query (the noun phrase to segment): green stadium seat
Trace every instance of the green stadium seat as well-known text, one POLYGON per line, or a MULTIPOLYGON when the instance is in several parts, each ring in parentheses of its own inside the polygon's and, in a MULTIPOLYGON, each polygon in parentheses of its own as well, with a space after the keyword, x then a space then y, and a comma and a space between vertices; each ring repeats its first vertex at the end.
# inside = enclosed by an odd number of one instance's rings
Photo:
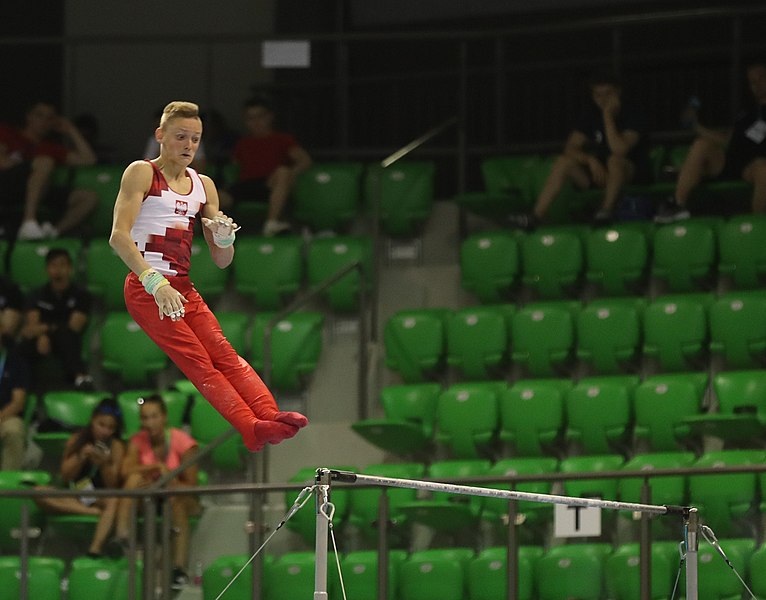
POLYGON ((519 269, 519 253, 517 236, 507 231, 489 231, 472 234, 461 243, 460 252, 460 262, 461 284, 463 288, 471 292, 483 303, 493 303, 507 301, 518 281, 519 269))
POLYGON ((473 550, 466 548, 448 548, 440 549, 421 550, 411 553, 407 560, 402 563, 400 570, 400 600, 463 600, 465 596, 467 564, 474 555, 473 550))
MULTIPOLYGON (((67 600, 93 600, 103 598, 108 598, 114 600, 128 600, 128 564, 126 559, 115 560, 106 558, 97 558, 79 557, 72 560, 68 577, 67 600)), ((141 561, 137 561, 136 566, 135 585, 136 597, 140 599, 142 579, 142 566, 141 561)))
POLYGON ((727 276, 737 289, 753 289, 762 288, 766 282, 766 218, 762 215, 742 215, 731 218, 721 229, 718 236, 719 250, 719 259, 718 266, 719 274, 727 276))
MULTIPOLYGON (((310 376, 315 370, 321 354, 324 317, 321 313, 312 311, 303 311, 290 314, 276 324, 271 331, 271 370, 268 383, 281 390, 294 391, 304 389, 310 376)), ((262 312, 255 315, 251 335, 251 364, 258 373, 265 376, 264 339, 266 328, 276 313, 262 312)))
POLYGON ((515 454, 523 456, 543 456, 552 452, 561 442, 563 438, 565 418, 564 413, 564 401, 567 390, 572 387, 571 380, 560 380, 568 383, 565 388, 557 380, 521 380, 516 382, 508 389, 501 393, 499 400, 500 422, 499 436, 500 440, 510 445, 515 454))
POLYGON ((434 426, 436 415, 436 406, 441 387, 435 383, 396 385, 382 388, 380 395, 381 402, 384 412, 384 417, 367 419, 352 423, 351 428, 360 436, 375 446, 403 457, 420 454, 430 448, 434 435, 434 426))
MULTIPOLYGON (((313 597, 315 586, 315 555, 313 551, 297 551, 295 552, 288 552, 280 556, 272 563, 268 565, 268 584, 265 588, 264 600, 283 600, 287 598, 304 598, 313 597)), ((332 577, 328 577, 328 596, 334 596, 331 587, 332 577)))
MULTIPOLYGON (((621 470, 625 461, 621 455, 613 454, 606 455, 593 455, 569 456, 561 460, 559 464, 559 472, 564 473, 585 473, 621 470)), ((594 497, 606 500, 613 500, 618 498, 619 479, 603 478, 605 479, 587 479, 567 480, 563 481, 563 494, 571 497, 594 497)), ((602 513, 602 519, 607 518, 613 513, 602 513)))
MULTIPOLYGON (((191 436, 202 446, 207 445, 232 427, 211 404, 198 393, 194 397, 189 415, 191 436)), ((243 455, 247 453, 241 435, 235 434, 212 450, 210 457, 214 466, 227 471, 240 471, 244 466, 243 455)))
MULTIPOLYGON (((245 554, 227 555, 219 556, 204 569, 202 576, 202 595, 205 600, 217 598, 227 587, 224 597, 228 600, 250 600, 252 596, 253 581, 251 568, 247 568, 232 582, 233 578, 249 560, 250 556, 245 554)), ((273 555, 264 555, 268 559, 272 559, 273 555)), ((264 571, 269 568, 265 562, 264 571)), ((264 588, 266 581, 267 577, 264 577, 264 588)))
MULTIPOLYGON (((467 571, 468 597, 472 600, 503 600, 507 598, 507 547, 490 547, 484 549, 474 558, 469 562, 467 571)), ((534 573, 538 562, 543 553, 543 548, 538 546, 519 546, 518 551, 518 563, 517 570, 519 575, 517 600, 533 600, 536 596, 534 573)))
POLYGON ((713 356, 721 360, 723 368, 733 370, 759 368, 766 364, 766 298, 745 294, 730 293, 721 297, 712 304, 709 310, 710 350, 713 356))
POLYGON ((750 586, 753 592, 756 597, 764 597, 766 594, 766 545, 762 545, 754 551, 750 557, 749 563, 750 581, 750 586))
MULTIPOLYGON (((28 597, 37 600, 60 600, 64 597, 61 584, 65 569, 65 561, 60 558, 31 556, 28 560, 27 582, 28 586, 27 591, 28 597)), ((9 599, 14 598, 20 598, 20 571, 21 561, 19 556, 1 556, 0 561, 0 588, 4 597, 9 599)))
POLYGON ((701 413, 704 392, 695 380, 698 376, 707 381, 706 373, 684 375, 676 374, 667 376, 657 375, 648 378, 638 385, 634 393, 635 426, 634 431, 635 438, 643 443, 648 450, 659 452, 678 450, 691 442, 691 430, 684 418, 701 413))
POLYGON ((603 597, 605 561, 612 548, 605 544, 568 544, 550 548, 538 561, 537 578, 538 599, 543 600, 566 600, 572 598, 583 600, 598 600, 603 597))
POLYGON ((576 234, 568 231, 555 232, 551 231, 529 233, 523 236, 520 241, 522 280, 525 287, 529 288, 542 299, 561 299, 578 295, 584 267, 582 242, 576 234))
MULTIPOLYGON (((349 523, 355 526, 367 541, 377 540, 379 527, 378 516, 379 499, 382 493, 380 488, 372 487, 361 487, 350 491, 349 523)), ((393 546, 400 547, 407 539, 409 524, 406 515, 399 510, 400 505, 416 501, 417 490, 410 488, 391 487, 386 489, 389 519, 388 526, 389 543, 393 546)), ((402 479, 422 479, 425 469, 424 463, 385 463, 369 465, 359 471, 364 475, 402 479)))
MULTIPOLYGON (((341 560, 341 570, 344 575, 344 585, 347 597, 357 600, 378 600, 378 552, 371 550, 359 550, 346 553, 341 560)), ((401 566, 407 558, 407 553, 403 550, 391 550, 388 554, 388 600, 394 600, 398 597, 399 573, 401 566)))
POLYGON ((585 241, 586 273, 587 281, 597 286, 601 295, 608 296, 636 295, 643 293, 646 283, 649 255, 648 243, 644 233, 636 228, 615 226, 606 228, 598 228, 591 230, 585 241))
POLYGON ((435 163, 430 161, 401 160, 385 169, 376 164, 367 166, 364 179, 366 202, 371 209, 379 198, 379 217, 382 231, 388 235, 396 237, 410 237, 416 234, 418 230, 425 222, 431 213, 434 196, 435 163))
POLYGON ((690 220, 683 223, 666 225, 658 228, 655 233, 653 243, 653 259, 651 269, 652 275, 664 284, 668 290, 675 292, 688 292, 712 289, 715 282, 714 274, 716 265, 716 235, 712 225, 704 221, 690 220))
MULTIPOLYGON (((400 509, 411 522, 421 523, 437 531, 453 533, 478 525, 481 513, 482 498, 478 496, 470 496, 445 492, 433 492, 430 499, 421 499, 401 505, 400 509)), ((428 478, 441 482, 488 475, 490 461, 481 459, 466 459, 462 460, 439 460, 432 463, 428 469, 428 478)))
POLYGON ((238 239, 233 264, 234 273, 233 278, 235 291, 249 298, 253 298, 258 308, 264 310, 276 310, 287 304, 302 287, 304 266, 303 259, 303 239, 297 236, 281 236, 270 238, 244 236, 238 239))
POLYGON ((240 356, 245 356, 248 351, 247 344, 248 340, 247 335, 250 320, 250 316, 247 312, 241 311, 217 311, 215 315, 221 327, 223 333, 234 349, 240 356))
POLYGON ((447 317, 447 363, 459 372, 458 379, 469 380, 485 380, 501 377, 505 371, 508 352, 508 344, 507 311, 502 311, 498 308, 490 306, 473 306, 456 311, 447 317))
POLYGON ((384 326, 383 339, 385 351, 385 362, 387 367, 397 372, 405 383, 417 383, 437 378, 443 369, 446 358, 446 323, 449 313, 447 309, 417 309, 399 311, 387 319, 384 326))
POLYGON ((88 223, 93 237, 108 236, 111 231, 113 218, 113 210, 116 198, 120 188, 122 175, 126 165, 119 164, 79 166, 74 169, 73 188, 93 190, 98 196, 98 203, 95 210, 88 218, 88 223))
MULTIPOLYGON (((718 474, 689 475, 689 497, 694 506, 698 508, 701 522, 711 527, 718 537, 735 536, 739 531, 748 535, 752 534, 752 516, 757 498, 758 478, 755 473, 718 474)), ((762 450, 721 450, 706 452, 694 463, 693 467, 721 467, 739 465, 760 465, 766 460, 766 453, 762 450)))
MULTIPOLYGON (((214 263, 208 246, 202 235, 192 241, 189 276, 195 287, 208 303, 212 303, 221 297, 227 288, 230 273, 229 269, 222 269, 214 263)), ((240 249, 238 243, 236 255, 240 249)))
POLYGON ((11 278, 21 289, 24 294, 47 283, 47 274, 45 266, 45 261, 48 251, 53 248, 62 248, 68 251, 73 263, 75 275, 78 271, 80 262, 80 254, 82 246, 82 240, 78 238, 59 238, 54 240, 36 241, 17 241, 12 248, 9 265, 11 278))
POLYGON ((103 237, 91 240, 85 253, 85 276, 88 290, 96 299, 100 300, 105 310, 125 310, 124 291, 124 282, 129 270, 122 260, 110 246, 108 240, 103 237))
POLYGON ((556 306, 532 303, 522 308, 512 317, 511 334, 511 360, 523 370, 525 377, 553 377, 570 374, 575 340, 575 326, 572 312, 563 306, 556 306))
POLYGON ((146 334, 127 312, 113 311, 107 313, 106 317, 99 331, 102 368, 108 373, 118 375, 125 386, 137 386, 146 384, 151 377, 165 368, 169 361, 167 356, 146 334))
POLYGON ((292 201, 292 214, 299 221, 306 224, 316 231, 327 230, 341 232, 352 222, 359 212, 363 169, 363 164, 355 162, 338 162, 316 163, 298 176, 294 187, 292 201))
POLYGON ((614 374, 639 370, 638 357, 640 352, 641 330, 641 322, 639 310, 628 303, 619 303, 596 299, 581 309, 577 316, 576 322, 577 356, 587 367, 592 372, 603 375, 614 374))
MULTIPOLYGON (((19 497, 0 497, 0 552, 19 552, 21 534, 20 523, 22 507, 27 507, 29 521, 28 536, 32 539, 38 536, 44 521, 44 515, 42 511, 32 500, 19 497)), ((14 490, 25 489, 39 485, 51 485, 51 474, 46 471, 22 470, 0 470, 0 489, 14 490)), ((4 585, 1 589, 9 589, 4 585)))
POLYGON ((49 391, 42 398, 41 404, 44 417, 47 426, 34 434, 34 440, 42 449, 45 455, 60 458, 63 454, 63 449, 72 432, 89 424, 93 410, 100 401, 109 397, 107 392, 61 391, 49 391))
POLYGON ((372 239, 367 236, 337 236, 339 237, 316 238, 309 244, 307 252, 307 274, 309 283, 313 286, 318 286, 352 264, 357 262, 361 264, 361 275, 358 269, 351 270, 320 294, 332 310, 340 312, 353 312, 359 308, 362 293, 367 292, 371 289, 373 252, 372 239))
MULTIPOLYGON (((746 582, 752 578, 748 568, 755 549, 755 540, 751 538, 731 538, 725 539, 719 536, 719 544, 726 554, 732 566, 727 565, 716 549, 702 539, 700 543, 698 557, 698 600, 733 600, 742 597, 743 587, 735 572, 740 574, 746 582)), ((680 593, 685 595, 685 586, 681 586, 680 593)))
POLYGON ((686 299, 679 297, 659 298, 650 303, 644 311, 643 328, 644 339, 643 350, 644 356, 653 361, 661 371, 674 372, 701 369, 707 366, 708 326, 705 306, 691 295, 686 299))
MULTIPOLYGON (((617 600, 640 600, 640 548, 638 542, 621 543, 611 555, 607 557, 605 567, 605 581, 608 597, 617 600)), ((664 547, 654 544, 651 549, 651 579, 650 598, 657 600, 671 598, 676 572, 676 566, 664 547)))
POLYGON ((474 458, 485 457, 492 454, 492 445, 496 437, 498 426, 498 395, 495 383, 457 383, 450 386, 439 395, 436 411, 436 441, 448 448, 454 458, 474 458))
POLYGON ((568 392, 565 401, 565 410, 567 417, 567 440, 581 448, 585 454, 604 454, 625 449, 629 441, 632 407, 633 389, 621 382, 605 377, 600 379, 592 378, 588 382, 580 381, 568 392))

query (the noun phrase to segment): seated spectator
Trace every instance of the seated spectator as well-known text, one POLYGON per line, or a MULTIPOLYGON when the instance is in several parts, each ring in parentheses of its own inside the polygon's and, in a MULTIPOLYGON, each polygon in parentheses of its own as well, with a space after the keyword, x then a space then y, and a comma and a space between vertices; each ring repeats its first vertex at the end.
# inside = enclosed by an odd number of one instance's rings
MULTIPOLYGON (((104 399, 93 409, 89 423, 85 428, 72 434, 66 443, 61 464, 61 480, 64 485, 84 492, 94 489, 118 489, 121 484, 120 470, 125 451, 121 437, 123 425, 122 414, 114 399, 104 399)), ((96 558, 101 556, 105 542, 114 525, 119 498, 95 497, 84 495, 78 498, 70 497, 40 497, 35 500, 44 510, 59 514, 91 515, 99 517, 87 555, 96 558)), ((41 486, 36 489, 49 489, 41 486)))
POLYGON ((690 214, 687 206, 690 195, 704 179, 733 180, 743 179, 753 185, 752 208, 753 213, 766 213, 766 114, 766 59, 749 60, 746 69, 747 80, 754 100, 753 107, 739 115, 731 130, 723 132, 696 125, 698 136, 692 144, 679 172, 674 195, 661 205, 654 220, 659 223, 669 223, 688 218, 690 214))
POLYGON ((91 190, 78 189, 64 190, 64 198, 59 197, 61 190, 51 188, 51 181, 55 168, 60 165, 78 166, 96 164, 96 154, 71 121, 58 115, 55 106, 45 102, 37 102, 27 110, 25 126, 21 129, 7 125, 0 125, 0 204, 6 213, 23 203, 23 214, 21 226, 17 234, 18 239, 27 240, 54 237, 69 232, 81 223, 95 207, 98 201, 96 193, 91 190), (38 210, 43 202, 63 213, 55 226, 47 222, 41 225, 38 221, 38 210), (62 136, 68 145, 57 140, 56 134, 62 136))
POLYGON ((21 344, 33 367, 40 358, 51 356, 58 358, 62 364, 69 380, 79 389, 90 389, 93 383, 82 357, 82 344, 83 334, 89 319, 91 307, 91 296, 88 291, 72 282, 74 270, 72 260, 67 250, 53 247, 49 250, 45 262, 48 279, 48 283, 30 293, 27 302, 21 334, 21 344))
POLYGON ((23 467, 25 451, 26 430, 23 418, 26 403, 29 384, 29 372, 26 359, 20 354, 16 348, 7 346, 4 336, 0 336, 0 469, 5 470, 17 470, 23 467))
POLYGON ((510 215, 509 220, 512 225, 529 230, 543 221, 549 208, 565 184, 570 181, 578 190, 597 188, 605 190, 602 201, 594 217, 595 223, 608 222, 611 218, 623 188, 628 183, 648 180, 650 170, 645 141, 645 126, 643 118, 634 108, 623 100, 622 86, 614 76, 607 74, 598 74, 590 79, 589 88, 592 102, 569 135, 562 154, 556 158, 546 181, 537 199, 532 213, 510 215))
POLYGON ((7 345, 12 345, 15 341, 18 334, 22 318, 23 300, 22 294, 18 286, 8 276, 0 276, 0 336, 7 345))
POLYGON ((239 167, 239 180, 226 191, 219 191, 221 207, 224 211, 234 203, 251 200, 268 202, 267 219, 263 228, 263 235, 271 236, 286 232, 290 227, 288 223, 282 220, 289 196, 293 188, 298 174, 311 166, 313 160, 292 134, 276 130, 274 126, 275 114, 268 100, 262 97, 255 97, 246 101, 244 107, 244 121, 248 133, 237 142, 232 155, 233 160, 239 167))
MULTIPOLYGON (((122 469, 125 490, 147 487, 161 477, 179 466, 198 451, 198 443, 181 429, 169 428, 167 422, 167 408, 161 396, 155 394, 145 398, 140 408, 141 431, 131 437, 122 469)), ((174 538, 172 542, 173 580, 174 589, 182 586, 189 581, 186 572, 190 534, 189 517, 199 513, 200 507, 197 497, 187 495, 169 497, 174 538)), ((119 505, 116 531, 117 539, 123 547, 130 533, 131 507, 135 499, 122 498, 119 505)), ((184 471, 168 484, 170 489, 197 486, 198 473, 197 466, 193 465, 184 471)))

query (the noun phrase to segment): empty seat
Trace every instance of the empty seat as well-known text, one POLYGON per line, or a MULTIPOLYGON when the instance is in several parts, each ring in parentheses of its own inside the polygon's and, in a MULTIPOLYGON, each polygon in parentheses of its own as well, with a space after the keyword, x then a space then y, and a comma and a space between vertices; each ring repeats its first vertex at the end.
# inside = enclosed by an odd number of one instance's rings
POLYGON ((223 334, 237 353, 242 356, 247 355, 247 332, 250 321, 250 317, 248 313, 241 311, 218 311, 215 316, 219 323, 223 334))
POLYGON ((474 458, 491 455, 491 445, 495 440, 498 424, 498 396, 496 386, 491 383, 458 383, 451 386, 440 394, 437 402, 436 417, 437 427, 435 440, 447 446, 455 458, 474 458))
MULTIPOLYGON (((357 600, 378 600, 378 552, 373 550, 360 550, 347 553, 341 560, 341 570, 344 576, 344 586, 347 597, 357 600)), ((398 598, 399 574, 402 565, 408 556, 405 550, 390 550, 388 554, 388 574, 387 583, 389 600, 394 600, 398 598)))
POLYGON ((687 477, 682 475, 673 476, 647 477, 648 473, 656 469, 680 469, 689 467, 696 461, 693 452, 651 452, 653 453, 636 454, 621 467, 625 471, 636 471, 641 473, 641 477, 621 479, 619 485, 619 497, 621 502, 638 503, 645 503, 641 496, 641 488, 646 478, 650 487, 651 496, 649 504, 660 505, 684 505, 687 498, 687 477))
POLYGON ((730 293, 713 302, 709 310, 710 344, 711 353, 722 361, 723 368, 736 370, 760 367, 766 364, 766 298, 753 295, 730 293))
POLYGON ((586 454, 604 454, 626 448, 629 439, 632 410, 632 388, 622 382, 605 377, 600 379, 592 378, 587 382, 581 381, 568 392, 565 401, 565 409, 567 417, 567 439, 581 448, 586 454))
POLYGON ((647 239, 643 232, 633 227, 613 227, 593 229, 587 236, 585 245, 586 263, 586 279, 591 283, 597 285, 601 294, 608 296, 634 295, 642 293, 646 282, 649 252, 647 239))
POLYGON ((511 292, 517 281, 519 270, 519 255, 517 237, 508 231, 489 231, 472 234, 461 243, 459 262, 460 260, 461 286, 476 295, 479 300, 484 303, 502 302, 510 298, 511 292))
POLYGON ((500 422, 499 436, 501 441, 508 443, 516 454, 527 456, 541 456, 552 451, 561 441, 563 437, 565 419, 564 414, 564 400, 566 391, 571 385, 571 380, 519 380, 501 394, 499 400, 500 422), (568 384, 564 387, 560 382, 568 384))
MULTIPOLYGON (((208 445, 225 432, 229 431, 232 427, 212 405, 200 395, 196 394, 192 403, 189 418, 191 436, 202 446, 208 445)), ((232 471, 241 470, 243 466, 243 456, 246 452, 241 436, 234 434, 221 444, 213 449, 210 455, 213 465, 222 469, 232 471)))
POLYGON ((266 378, 270 384, 281 390, 299 390, 304 388, 309 377, 315 370, 321 354, 324 318, 321 313, 313 311, 302 311, 288 315, 276 323, 271 329, 269 373, 266 373, 265 334, 267 327, 274 317, 274 313, 267 312, 257 313, 254 319, 251 335, 251 362, 256 371, 266 378))
POLYGON ((669 290, 677 292, 686 292, 712 288, 716 263, 716 236, 713 228, 709 222, 690 220, 683 223, 662 226, 656 230, 653 243, 653 260, 651 270, 653 276, 664 283, 669 290))
POLYGON ((383 335, 386 365, 400 375, 404 382, 409 383, 422 382, 437 377, 444 365, 446 354, 446 319, 449 313, 446 309, 419 309, 398 311, 385 322, 383 335))
MULTIPOLYGON (((28 586, 27 591, 28 597, 37 600, 59 600, 63 598, 61 582, 65 568, 65 561, 59 558, 32 556, 28 558, 27 582, 28 586)), ((20 598, 20 571, 21 561, 19 556, 2 556, 0 560, 0 587, 5 598, 20 598)))
POLYGON ((402 563, 400 573, 400 600, 462 600, 465 596, 467 563, 473 556, 473 551, 467 548, 421 550, 414 552, 402 563))
POLYGON ((500 377, 506 365, 508 346, 508 331, 506 319, 506 312, 492 306, 477 306, 458 310, 447 317, 447 360, 449 365, 458 371, 462 379, 475 380, 483 380, 500 377))
POLYGON ((550 299, 571 297, 577 294, 584 266, 583 252, 581 240, 576 234, 566 231, 555 232, 548 231, 527 234, 520 240, 522 279, 524 285, 531 289, 542 298, 550 299))
POLYGON ((703 369, 707 363, 708 324, 705 306, 692 295, 688 297, 659 298, 649 304, 644 312, 643 329, 644 337, 643 354, 649 358, 663 371, 682 371, 694 369, 703 369))
POLYGON ((368 167, 365 172, 365 184, 366 202, 373 211, 375 201, 379 202, 379 216, 381 228, 387 235, 399 237, 413 236, 424 223, 431 213, 434 196, 435 163, 431 161, 400 160, 388 167, 383 168, 376 164, 368 167))
POLYGON ((581 309, 577 315, 576 324, 577 355, 588 367, 593 372, 604 375, 638 370, 637 357, 639 353, 641 336, 641 325, 639 311, 634 304, 626 302, 621 303, 595 300, 581 309))
MULTIPOLYGON (((198 292, 210 303, 218 299, 223 294, 227 287, 231 270, 223 269, 214 263, 207 242, 200 236, 192 241, 189 274, 190 278, 198 292)), ((239 244, 238 242, 236 256, 239 251, 239 244)))
POLYGON ((361 192, 361 182, 363 166, 360 162, 330 162, 316 163, 297 177, 292 197, 292 213, 295 218, 315 230, 331 230, 339 232, 345 229, 357 215, 359 211, 361 192))
POLYGON ((104 370, 120 377, 124 385, 131 386, 145 385, 148 379, 166 367, 169 361, 167 356, 146 334, 127 312, 113 311, 108 313, 99 331, 101 354, 101 365, 104 370))
POLYGON ((380 397, 385 417, 367 419, 352 423, 352 429, 369 442, 382 449, 403 456, 421 453, 429 447, 433 439, 437 399, 442 387, 435 383, 388 386, 381 390, 380 397))
POLYGON ((124 291, 124 282, 129 270, 122 260, 111 247, 107 239, 97 238, 90 241, 85 256, 85 274, 88 290, 96 299, 100 300, 106 310, 125 310, 124 291))
MULTIPOLYGON (((613 454, 604 455, 570 456, 561 460, 559 464, 559 472, 564 473, 584 473, 604 471, 617 471, 621 469, 625 461, 621 455, 613 454)), ((600 479, 587 479, 567 480, 563 481, 563 487, 564 495, 574 497, 595 497, 607 500, 612 500, 618 498, 618 489, 619 483, 618 479, 604 478, 600 479)), ((602 514, 602 518, 606 515, 611 515, 611 511, 602 514)))
MULTIPOLYGON (((105 558, 78 557, 72 560, 68 578, 67 596, 68 600, 93 600, 99 598, 109 598, 113 600, 128 600, 128 563, 126 559, 116 560, 105 558)), ((134 589, 140 595, 142 580, 142 564, 140 560, 136 562, 136 569, 134 589)))
POLYGON ((249 298, 253 298, 258 308, 264 310, 275 310, 283 306, 296 295, 302 286, 304 270, 303 241, 300 236, 281 236, 270 238, 243 236, 237 240, 236 250, 233 262, 233 277, 234 289, 239 293, 249 298))
POLYGON ((108 236, 111 230, 113 219, 113 208, 120 186, 121 180, 125 165, 121 164, 106 164, 102 165, 77 166, 74 170, 74 175, 72 184, 74 188, 91 190, 96 193, 98 200, 95 210, 89 215, 88 220, 94 238, 101 236, 108 236))
MULTIPOLYGON (((605 582, 608 595, 615 600, 640 600, 641 596, 640 591, 640 548, 638 543, 625 543, 618 546, 612 554, 607 557, 605 567, 605 582)), ((676 566, 666 549, 662 545, 653 544, 651 551, 651 579, 650 598, 658 600, 671 597, 676 573, 676 566)))
MULTIPOLYGON (((735 571, 746 581, 750 580, 750 574, 748 568, 755 549, 755 540, 751 538, 732 538, 724 539, 719 536, 719 545, 726 554, 731 566, 727 564, 714 547, 704 541, 700 542, 698 558, 698 600, 720 600, 740 598, 744 589, 742 583, 736 575, 735 571)), ((680 593, 684 593, 686 588, 682 588, 680 593)))
MULTIPOLYGON (((243 554, 218 556, 204 570, 202 576, 202 592, 203 598, 215 598, 227 588, 224 596, 231 596, 231 600, 251 600, 253 592, 252 568, 245 568, 236 580, 232 581, 233 578, 248 561, 251 556, 243 554)), ((264 583, 267 578, 264 576, 264 583)))
POLYGON ((339 237, 316 238, 309 244, 307 252, 307 274, 309 283, 316 287, 356 262, 361 266, 351 270, 323 291, 321 295, 333 311, 348 312, 357 310, 361 301, 361 295, 371 289, 373 251, 371 238, 367 236, 337 236, 339 237))
POLYGON ((542 600, 566 600, 570 598, 577 598, 581 600, 599 600, 603 594, 605 561, 612 548, 605 544, 569 544, 550 548, 538 562, 537 579, 538 597, 542 600))
MULTIPOLYGON (((490 547, 484 549, 474 558, 469 562, 467 575, 468 597, 472 600, 503 600, 508 597, 507 586, 507 547, 490 547)), ((518 600, 532 600, 535 596, 535 579, 534 574, 538 560, 543 554, 543 548, 539 546, 519 546, 518 551, 517 571, 519 575, 518 582, 517 596, 518 600)))
POLYGON ((569 373, 574 348, 575 336, 574 320, 571 311, 567 307, 542 304, 529 304, 518 311, 512 318, 511 333, 511 360, 520 366, 527 376, 536 377, 553 377, 569 373))
MULTIPOLYGON (((268 583, 264 590, 264 600, 283 600, 287 598, 305 598, 313 595, 315 588, 315 569, 316 559, 313 551, 297 551, 284 553, 266 568, 268 583)), ((328 591, 328 596, 332 596, 331 582, 335 581, 333 577, 328 577, 327 583, 328 591)))
POLYGON ((718 235, 720 253, 718 267, 719 273, 726 275, 737 289, 751 289, 762 288, 766 280, 766 219, 761 215, 742 215, 733 217, 723 225, 718 235))

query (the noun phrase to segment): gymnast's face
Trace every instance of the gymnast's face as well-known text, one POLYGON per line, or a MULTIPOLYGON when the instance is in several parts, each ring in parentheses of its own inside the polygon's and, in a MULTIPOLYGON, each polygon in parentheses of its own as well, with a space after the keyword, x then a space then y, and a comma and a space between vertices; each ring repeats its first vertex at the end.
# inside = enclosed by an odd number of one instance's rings
POLYGON ((141 427, 149 433, 150 437, 154 437, 163 435, 167 420, 166 416, 159 404, 155 402, 146 402, 141 405, 140 416, 141 427))
POLYGON ((166 122, 164 126, 157 129, 155 134, 158 141, 161 145, 162 154, 171 160, 187 165, 191 163, 199 147, 202 134, 202 124, 199 118, 177 118, 166 122))

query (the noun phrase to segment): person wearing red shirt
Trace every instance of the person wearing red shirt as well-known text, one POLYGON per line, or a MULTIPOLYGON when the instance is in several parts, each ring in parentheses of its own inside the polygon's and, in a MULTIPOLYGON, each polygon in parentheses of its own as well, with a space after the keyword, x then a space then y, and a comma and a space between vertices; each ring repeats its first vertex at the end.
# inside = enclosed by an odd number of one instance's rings
POLYGON ((0 202, 7 209, 23 198, 24 204, 22 223, 17 235, 19 239, 40 239, 46 237, 54 237, 75 227, 95 208, 97 201, 95 191, 73 189, 68 195, 66 208, 63 215, 55 227, 49 223, 39 224, 37 218, 38 207, 47 193, 55 167, 59 165, 82 166, 96 164, 96 156, 93 150, 70 120, 59 116, 55 107, 47 102, 35 102, 26 113, 25 125, 22 129, 0 124, 0 202), (55 134, 60 134, 69 143, 69 147, 50 138, 55 134))
POLYGON ((222 194, 222 207, 229 207, 232 203, 248 200, 268 200, 269 207, 266 221, 263 228, 263 235, 272 236, 289 230, 289 224, 282 219, 282 215, 298 174, 311 166, 313 160, 292 134, 275 130, 274 125, 275 114, 268 101, 260 96, 246 100, 244 107, 244 121, 248 133, 239 140, 234 148, 232 157, 235 164, 239 165, 239 180, 229 188, 228 193, 222 194))

